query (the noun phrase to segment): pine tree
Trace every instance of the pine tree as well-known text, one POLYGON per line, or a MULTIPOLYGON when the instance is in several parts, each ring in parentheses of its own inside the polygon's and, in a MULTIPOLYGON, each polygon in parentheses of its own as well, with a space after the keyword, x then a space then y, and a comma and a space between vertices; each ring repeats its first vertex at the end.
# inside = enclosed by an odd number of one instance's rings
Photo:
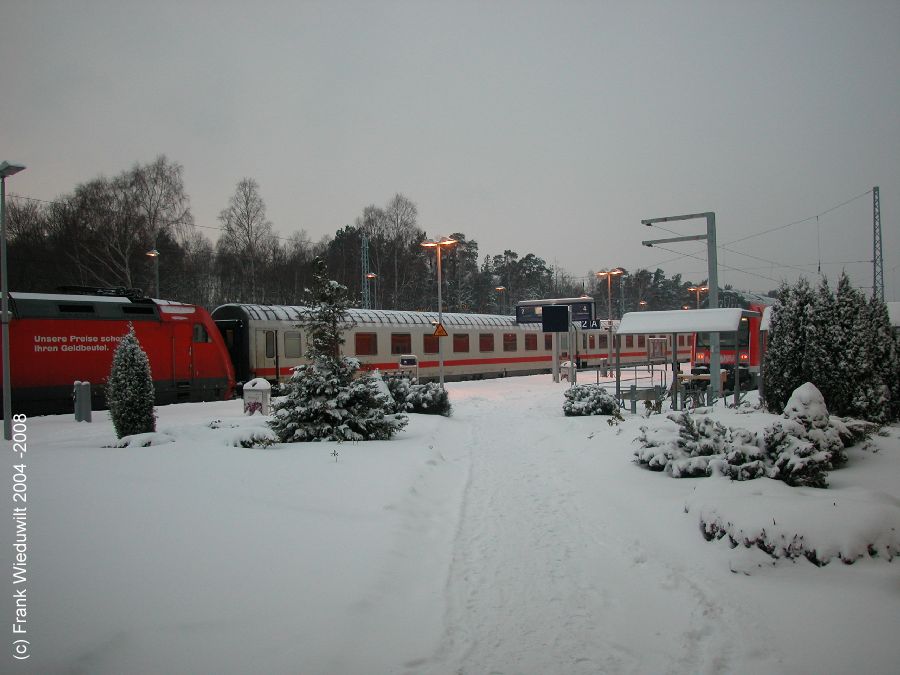
POLYGON ((149 361, 135 334, 133 325, 129 325, 129 332, 123 338, 114 354, 111 371, 106 388, 106 398, 113 424, 118 438, 131 435, 155 431, 154 386, 149 361))
POLYGON ((778 291, 778 302, 773 308, 769 334, 769 343, 765 358, 765 379, 766 405, 771 412, 781 413, 794 390, 803 383, 803 368, 806 325, 806 307, 812 304, 813 296, 807 281, 802 278, 794 289, 784 284, 778 291))
POLYGON ((801 380, 805 382, 813 382, 827 402, 833 400, 836 389, 836 382, 833 376, 835 353, 833 349, 835 330, 835 297, 828 285, 827 280, 823 277, 811 303, 805 309, 805 339, 801 380))
POLYGON ((870 325, 873 359, 878 375, 882 382, 887 388, 887 406, 885 412, 886 420, 897 420, 900 416, 900 334, 895 335, 891 325, 886 303, 873 296, 869 304, 870 325))
POLYGON ((311 364, 296 368, 286 387, 286 396, 275 403, 270 425, 281 442, 336 440, 388 440, 408 422, 406 415, 392 412, 393 400, 383 394, 375 378, 367 374, 355 377, 360 365, 357 360, 341 356, 342 332, 352 325, 348 319, 349 295, 346 287, 328 278, 327 267, 322 259, 315 261, 314 286, 309 294, 304 326, 309 336, 307 356, 311 364))

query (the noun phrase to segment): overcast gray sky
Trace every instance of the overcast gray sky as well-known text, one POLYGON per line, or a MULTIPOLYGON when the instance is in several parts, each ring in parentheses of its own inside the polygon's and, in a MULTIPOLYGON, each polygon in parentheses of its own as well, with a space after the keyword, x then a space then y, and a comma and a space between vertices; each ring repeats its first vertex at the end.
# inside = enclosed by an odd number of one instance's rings
MULTIPOLYGON (((651 0, 628 2, 450 2, 373 0, 366 2, 177 2, 0 0, 0 160, 24 162, 29 169, 7 181, 8 192, 49 200, 100 174, 110 176, 162 154, 182 164, 197 225, 214 227, 241 177, 256 178, 276 230, 284 236, 303 228, 314 241, 355 220, 367 204, 383 205, 398 191, 417 203, 421 227, 431 236, 458 231, 479 242, 481 253, 533 252, 577 277, 608 266, 661 268, 697 281, 706 277, 704 243, 669 245, 675 253, 640 246, 641 240, 673 235, 641 226, 640 219, 712 210, 717 214, 719 242, 723 244, 819 214, 880 185, 887 299, 900 300, 900 4, 897 0, 690 2, 651 0)), ((833 281, 845 266, 857 286, 872 286, 872 257, 872 195, 868 194, 819 218, 730 246, 744 255, 720 251, 720 282, 763 292, 805 270, 815 279, 818 262, 833 281)), ((703 232, 703 220, 670 227, 682 235, 703 232)))

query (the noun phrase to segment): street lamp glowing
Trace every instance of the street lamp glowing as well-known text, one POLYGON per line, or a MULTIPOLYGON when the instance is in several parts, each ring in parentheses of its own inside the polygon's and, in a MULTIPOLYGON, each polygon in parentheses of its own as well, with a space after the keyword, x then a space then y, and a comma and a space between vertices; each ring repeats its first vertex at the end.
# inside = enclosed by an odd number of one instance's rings
POLYGON ((4 161, 0 165, 0 266, 3 270, 0 274, 0 294, 2 294, 2 313, 0 317, 2 324, 2 373, 3 410, 4 422, 4 437, 7 441, 12 440, 12 417, 9 342, 9 291, 8 287, 5 204, 5 181, 7 177, 14 175, 25 169, 24 165, 14 164, 4 161))
POLYGON ((500 314, 503 314, 503 294, 506 290, 506 286, 496 286, 495 289, 498 293, 499 298, 498 299, 499 304, 500 314))
MULTIPOLYGON (((420 245, 426 248, 433 248, 436 252, 436 261, 438 308, 438 323, 443 326, 442 305, 442 285, 441 270, 442 248, 452 248, 458 241, 445 236, 436 241, 429 239, 424 240, 420 245)), ((438 335, 439 375, 440 387, 444 389, 444 366, 442 340, 438 335)))
POLYGON ((648 304, 646 300, 640 300, 639 303, 641 310, 645 309, 647 305, 648 304))
POLYGON ((377 273, 370 272, 365 275, 368 281, 373 281, 374 289, 374 298, 372 302, 373 308, 377 309, 377 273))
MULTIPOLYGON (((605 277, 607 279, 608 293, 608 324, 609 334, 607 346, 607 363, 611 360, 613 345, 613 333, 611 303, 611 283, 613 276, 624 274, 624 270, 620 268, 616 268, 608 270, 603 270, 596 273, 598 279, 605 277)), ((617 359, 616 367, 618 373, 619 364, 617 359)), ((617 358, 618 360, 618 351, 617 358)))
POLYGON ((699 297, 701 292, 705 292, 709 290, 708 286, 690 286, 687 290, 691 292, 695 292, 696 296, 696 305, 698 310, 700 307, 700 302, 699 297))
POLYGON ((160 298, 159 266, 159 258, 160 252, 155 248, 146 253, 147 257, 151 257, 154 259, 155 275, 156 298, 160 298))

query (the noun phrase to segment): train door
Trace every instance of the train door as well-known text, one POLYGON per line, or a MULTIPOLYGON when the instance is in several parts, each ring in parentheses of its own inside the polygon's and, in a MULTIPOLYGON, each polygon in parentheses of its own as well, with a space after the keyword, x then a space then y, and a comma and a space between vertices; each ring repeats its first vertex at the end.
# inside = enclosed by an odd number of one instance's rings
POLYGON ((176 401, 186 401, 190 399, 193 388, 193 336, 191 323, 185 322, 172 322, 172 349, 173 382, 175 387, 175 395, 176 401))
POLYGON ((277 331, 268 329, 257 329, 255 339, 256 350, 255 357, 255 364, 256 368, 255 377, 263 377, 269 380, 277 381, 279 374, 279 363, 277 345, 277 331))

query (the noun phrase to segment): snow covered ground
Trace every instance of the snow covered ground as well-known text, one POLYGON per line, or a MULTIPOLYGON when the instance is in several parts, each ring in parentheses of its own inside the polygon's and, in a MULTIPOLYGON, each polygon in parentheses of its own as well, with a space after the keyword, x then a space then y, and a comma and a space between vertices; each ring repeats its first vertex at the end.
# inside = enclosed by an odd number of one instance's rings
MULTIPOLYGON (((32 656, 22 663, 12 659, 13 586, 10 572, 0 604, 7 633, 2 672, 55 673, 427 673, 896 673, 900 659, 900 560, 870 559, 817 567, 805 560, 774 560, 759 550, 703 541, 699 514, 712 512, 745 528, 769 525, 807 535, 820 547, 854 547, 874 533, 896 543, 900 523, 900 426, 849 453, 848 467, 831 473, 829 490, 793 489, 767 478, 738 484, 723 478, 677 479, 642 469, 632 461, 640 426, 669 424, 663 416, 634 417, 612 428, 603 417, 564 418, 562 408, 564 384, 537 377, 448 384, 454 409, 451 418, 412 415, 409 426, 391 442, 303 444, 252 450, 234 444, 262 427, 261 417, 244 418, 239 401, 162 407, 151 447, 117 448, 107 413, 96 413, 90 426, 63 416, 28 420, 28 635, 32 656)), ((719 407, 715 416, 727 425, 761 429, 775 418, 761 413, 742 415, 719 407)), ((13 525, 2 528, 0 570, 13 568, 13 525)))

